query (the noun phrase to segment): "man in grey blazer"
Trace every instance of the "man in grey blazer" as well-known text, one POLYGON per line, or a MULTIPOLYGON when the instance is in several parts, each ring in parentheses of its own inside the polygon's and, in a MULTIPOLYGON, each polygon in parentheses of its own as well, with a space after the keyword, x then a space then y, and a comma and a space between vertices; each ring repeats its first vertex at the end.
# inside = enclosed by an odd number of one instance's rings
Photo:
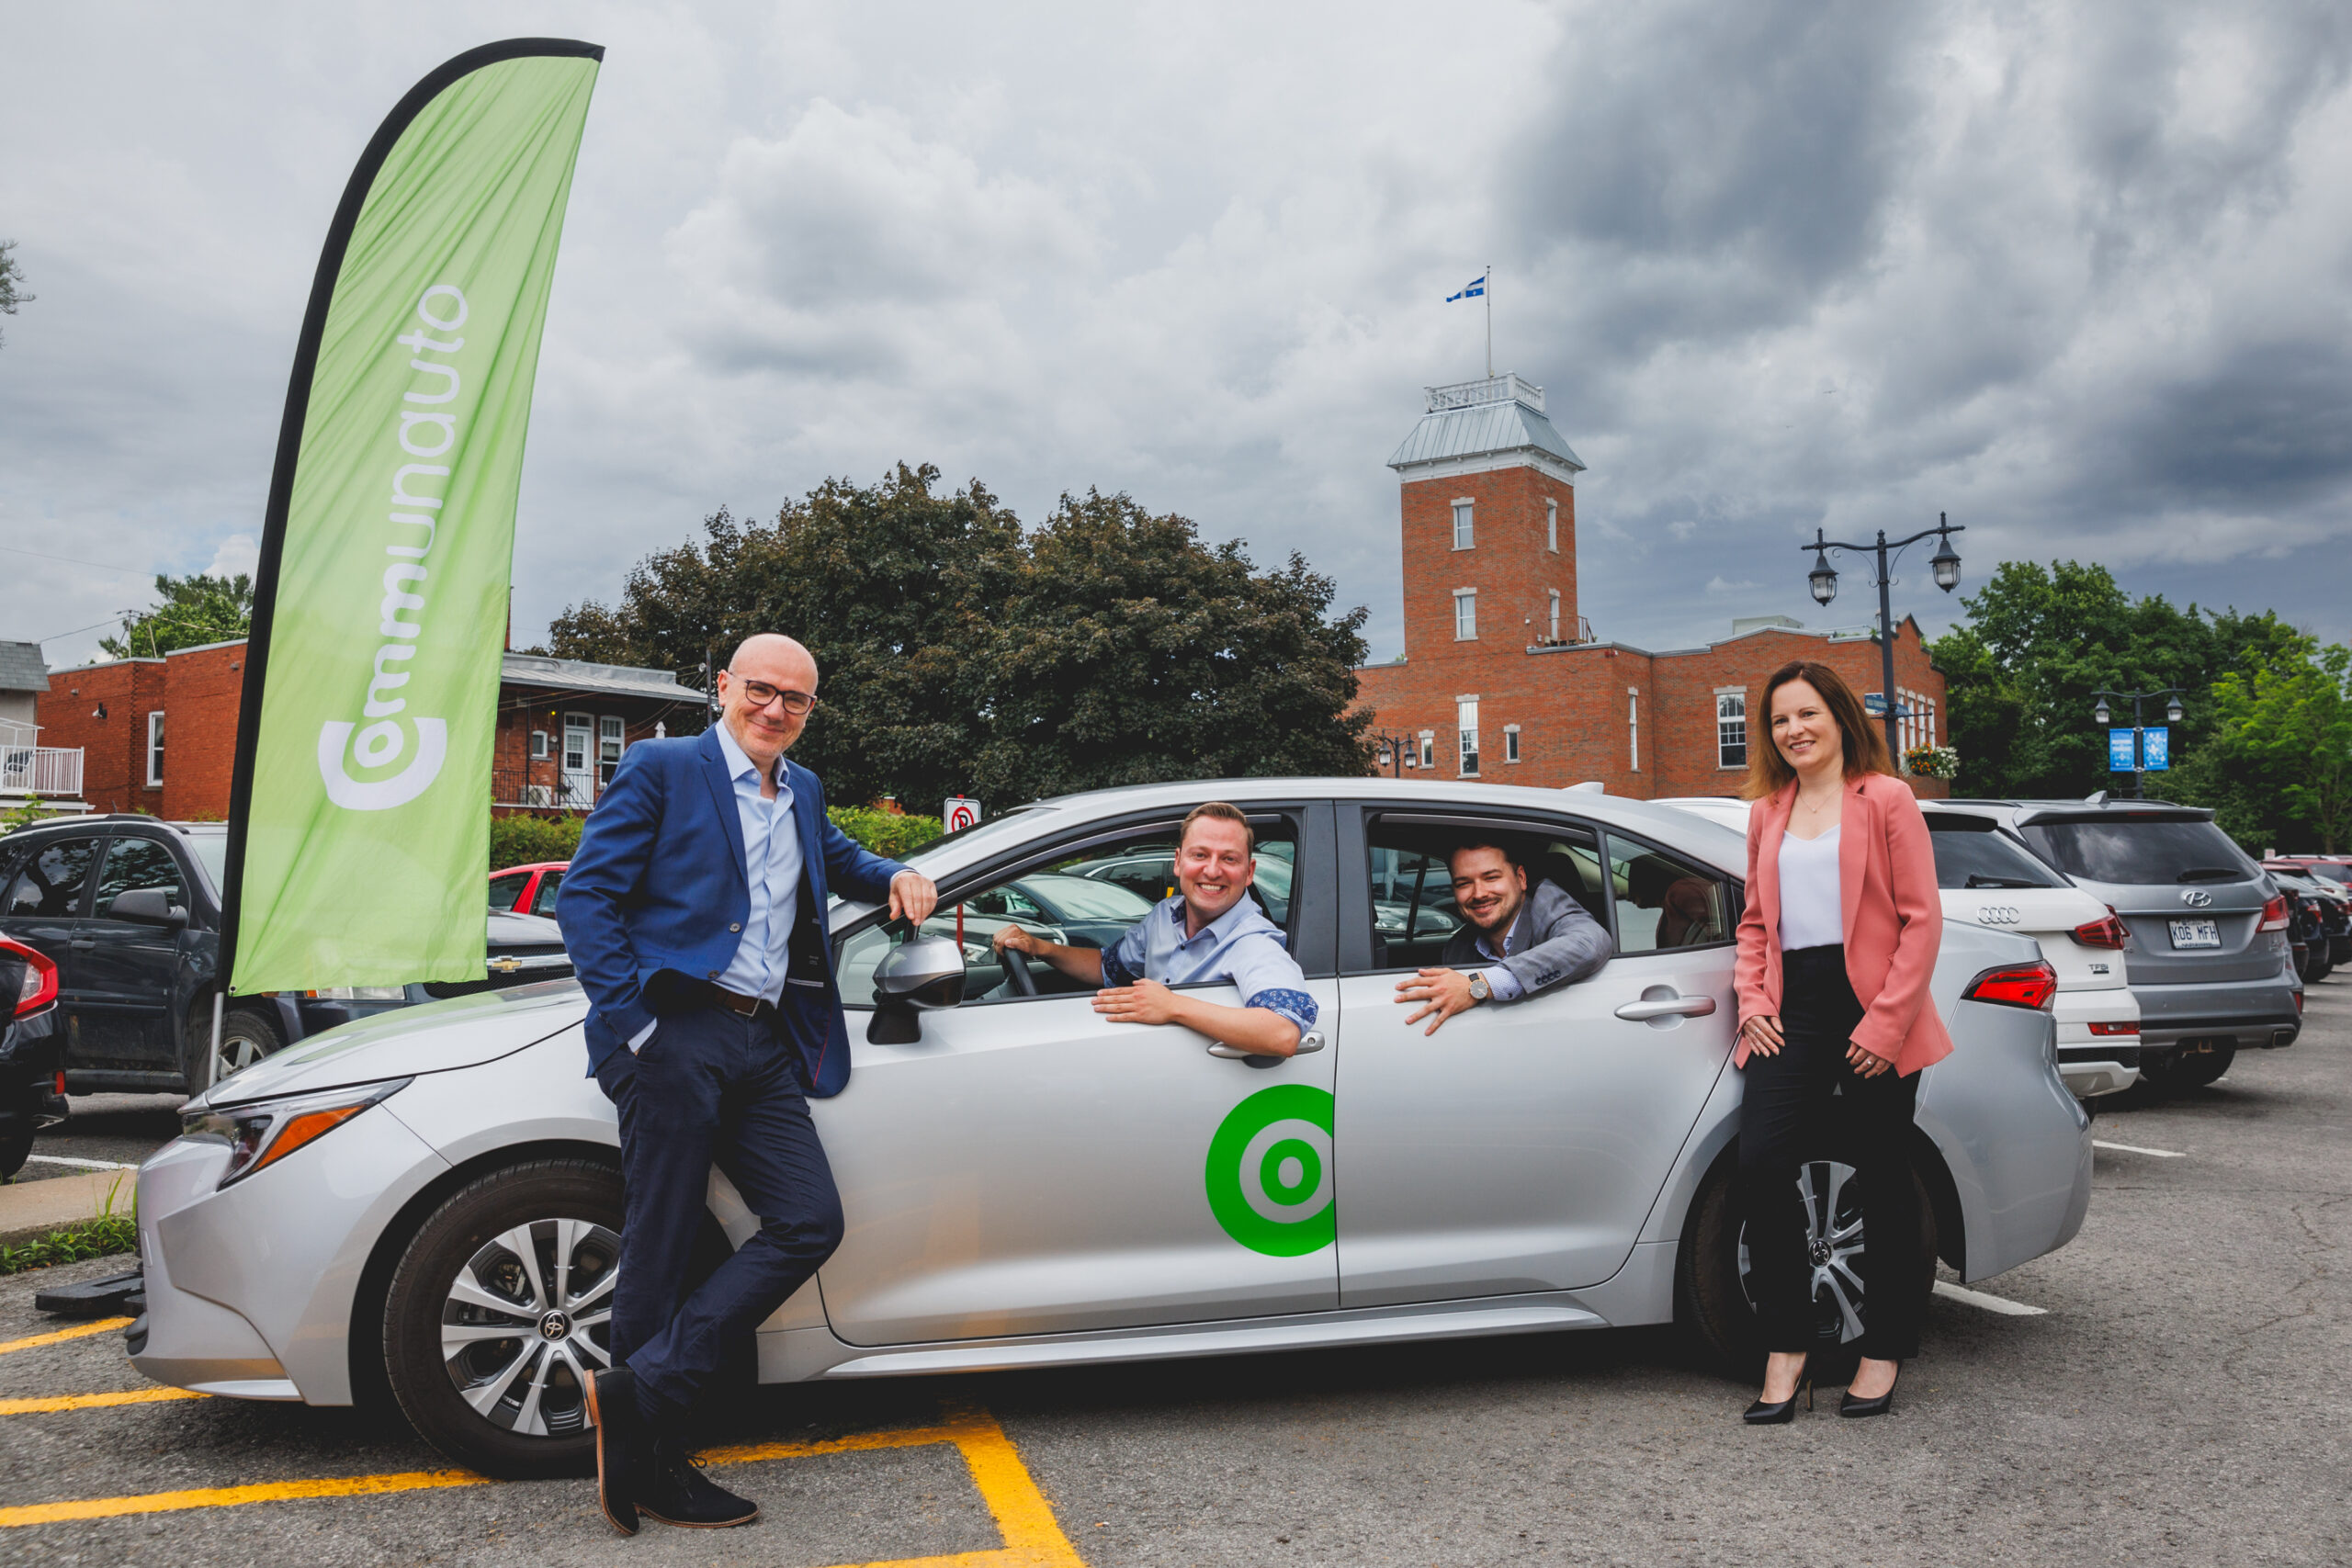
POLYGON ((1473 842, 1454 849, 1447 858, 1457 906, 1468 922, 1450 939, 1443 953, 1444 967, 1422 968, 1396 987, 1398 1002, 1423 1004, 1406 1021, 1431 1019, 1425 1034, 1434 1034, 1448 1018, 1476 1006, 1510 1004, 1592 975, 1614 954, 1609 933, 1574 897, 1547 879, 1531 885, 1526 870, 1505 845, 1473 842))

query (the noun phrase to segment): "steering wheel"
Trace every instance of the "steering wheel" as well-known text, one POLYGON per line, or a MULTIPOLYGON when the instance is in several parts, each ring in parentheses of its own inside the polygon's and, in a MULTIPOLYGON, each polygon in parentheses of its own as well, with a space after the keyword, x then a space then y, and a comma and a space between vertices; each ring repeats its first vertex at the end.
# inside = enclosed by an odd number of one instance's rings
POLYGON ((1033 998, 1039 994, 1036 979, 1028 963, 1027 955, 1017 949, 1004 947, 997 949, 997 955, 1004 964, 1007 982, 1015 996, 1033 998))

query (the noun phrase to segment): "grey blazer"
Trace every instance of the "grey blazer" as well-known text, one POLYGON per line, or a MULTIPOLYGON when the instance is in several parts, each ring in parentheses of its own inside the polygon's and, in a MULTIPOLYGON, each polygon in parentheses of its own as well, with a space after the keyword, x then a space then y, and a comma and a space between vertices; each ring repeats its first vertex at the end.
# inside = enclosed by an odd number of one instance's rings
MULTIPOLYGON (((1613 942, 1603 927, 1576 899, 1548 880, 1539 880, 1510 930, 1510 955, 1500 962, 1523 987, 1521 998, 1592 976, 1614 955, 1613 942)), ((1445 965, 1456 968, 1484 966, 1495 963, 1477 949, 1478 929, 1466 924, 1450 939, 1442 955, 1445 965)))

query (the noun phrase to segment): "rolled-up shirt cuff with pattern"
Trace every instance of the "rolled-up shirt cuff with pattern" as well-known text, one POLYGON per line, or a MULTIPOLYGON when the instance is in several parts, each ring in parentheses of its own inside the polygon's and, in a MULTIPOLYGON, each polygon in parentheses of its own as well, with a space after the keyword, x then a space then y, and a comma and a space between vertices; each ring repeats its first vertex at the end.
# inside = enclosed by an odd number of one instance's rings
POLYGON ((1108 988, 1132 985, 1142 976, 1128 967, 1120 953, 1125 942, 1114 944, 1102 950, 1102 984, 1108 988))
POLYGON ((1246 998, 1243 1005, 1247 1008, 1267 1010, 1295 1023, 1302 1034, 1313 1028, 1318 1015, 1318 1009, 1313 998, 1305 992, 1286 987, 1273 987, 1259 991, 1246 998))
POLYGON ((1509 1003, 1518 1000, 1524 993, 1524 986, 1519 978, 1505 966, 1498 964, 1486 971, 1492 998, 1497 1003, 1509 1003))

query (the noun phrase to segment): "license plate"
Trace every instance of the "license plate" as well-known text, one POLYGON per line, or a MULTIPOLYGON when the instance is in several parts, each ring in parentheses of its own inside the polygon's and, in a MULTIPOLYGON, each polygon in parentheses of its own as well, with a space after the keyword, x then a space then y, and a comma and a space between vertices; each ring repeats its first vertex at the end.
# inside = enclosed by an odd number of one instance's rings
POLYGON ((2170 922, 2172 943, 2176 949, 2198 949, 2217 948, 2222 946, 2217 921, 2209 919, 2175 919, 2170 922))

